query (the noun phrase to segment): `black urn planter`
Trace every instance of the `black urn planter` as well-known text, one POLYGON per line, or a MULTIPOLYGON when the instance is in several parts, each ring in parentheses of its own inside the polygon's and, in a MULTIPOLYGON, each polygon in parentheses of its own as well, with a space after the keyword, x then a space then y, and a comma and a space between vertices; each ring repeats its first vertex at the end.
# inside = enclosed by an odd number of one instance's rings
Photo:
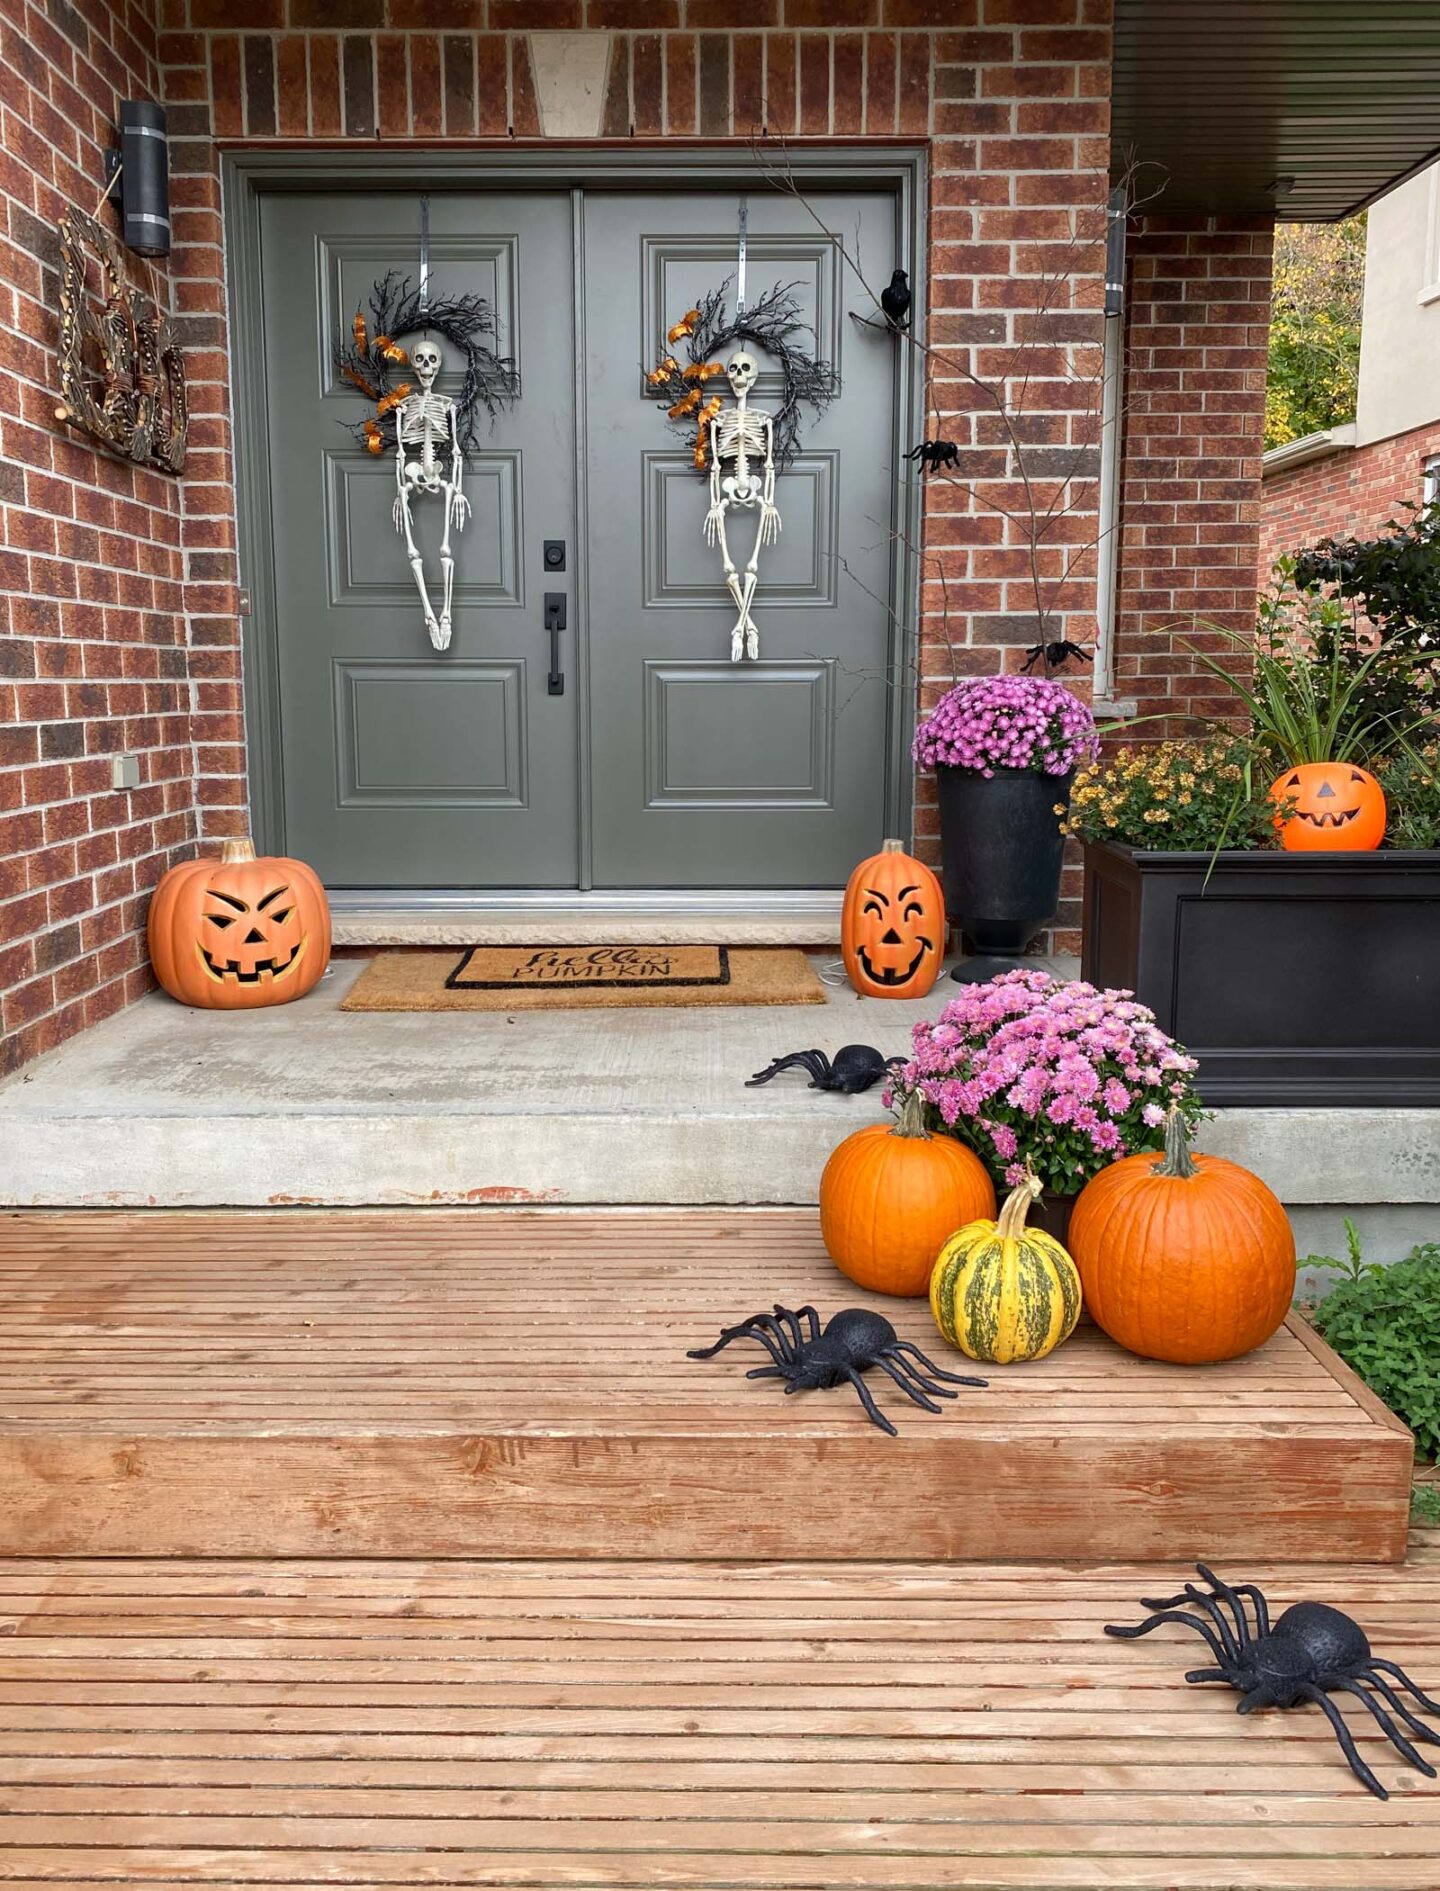
POLYGON ((951 974, 959 982, 981 982, 1019 965, 1030 942, 1055 914, 1058 904, 1064 842, 1055 808, 1068 805, 1073 774, 1051 775, 1028 770, 1002 769, 988 777, 976 771, 941 766, 936 769, 947 919, 967 936, 975 954, 951 974))
POLYGON ((1286 852, 1272 850, 1204 852, 1146 851, 1110 843, 1085 844, 1082 976, 1097 985, 1130 988, 1199 1062, 1195 1087, 1211 1107, 1437 1107, 1440 1098, 1440 851, 1286 852))

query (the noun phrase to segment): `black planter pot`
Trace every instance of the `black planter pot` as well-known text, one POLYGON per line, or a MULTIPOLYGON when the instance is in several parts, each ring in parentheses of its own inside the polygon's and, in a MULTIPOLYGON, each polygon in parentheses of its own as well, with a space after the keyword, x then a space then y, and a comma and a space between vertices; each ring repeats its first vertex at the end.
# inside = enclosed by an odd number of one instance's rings
POLYGON ((1054 916, 1058 903, 1064 843, 1055 807, 1068 805, 1072 775, 1057 776, 1025 770, 999 770, 992 776, 941 766, 936 771, 941 831, 944 887, 948 920, 966 934, 976 955, 951 974, 959 982, 982 982, 1016 965, 1034 936, 1054 916))
POLYGON ((1198 1060, 1197 1089, 1210 1107, 1392 1108, 1440 1106, 1440 982, 1436 976, 1440 918, 1440 851, 1300 852, 1224 850, 1218 853, 1150 851, 1103 843, 1086 844, 1082 976, 1098 985, 1129 988, 1198 1060))

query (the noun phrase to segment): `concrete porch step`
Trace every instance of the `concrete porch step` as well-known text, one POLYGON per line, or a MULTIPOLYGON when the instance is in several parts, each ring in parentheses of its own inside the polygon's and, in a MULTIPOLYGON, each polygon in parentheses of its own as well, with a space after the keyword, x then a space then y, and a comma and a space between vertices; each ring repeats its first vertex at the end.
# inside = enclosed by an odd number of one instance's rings
POLYGON ((414 1211, 9 1215, 0 1224, 0 1555, 324 1555, 965 1560, 1106 1558, 1398 1560, 1405 1552, 1412 1452, 1410 1435, 1298 1320, 1248 1359, 1196 1371, 1134 1359, 1088 1325, 1045 1361, 1002 1370, 926 1413, 877 1370, 869 1383, 899 1435, 877 1430, 849 1386, 788 1397, 774 1380, 744 1376, 767 1356, 748 1340, 705 1362, 685 1357, 729 1325, 771 1305, 870 1306, 950 1371, 965 1365, 936 1336, 924 1301, 880 1300, 840 1277, 824 1254, 814 1211, 414 1211))
MULTIPOLYGON (((347 1014, 338 1006, 364 965, 342 959, 306 999, 271 1011, 231 1014, 190 1011, 157 993, 0 1084, 0 1204, 20 1206, 229 1206, 553 1202, 661 1205, 814 1203, 825 1158, 847 1133, 884 1115, 878 1088, 853 1099, 811 1091, 799 1072, 752 1090, 744 1080, 782 1051, 866 1041, 888 1055, 908 1051, 912 1023, 936 1014, 952 988, 944 981, 922 1002, 860 999, 844 984, 828 987, 826 1006, 505 1013, 347 1014)), ((1343 1253, 1342 1213, 1358 1219, 1370 1258, 1395 1259, 1416 1241, 1440 1237, 1440 1110, 1232 1110, 1204 1128, 1202 1146, 1256 1168, 1290 1209, 1300 1253, 1343 1253)))

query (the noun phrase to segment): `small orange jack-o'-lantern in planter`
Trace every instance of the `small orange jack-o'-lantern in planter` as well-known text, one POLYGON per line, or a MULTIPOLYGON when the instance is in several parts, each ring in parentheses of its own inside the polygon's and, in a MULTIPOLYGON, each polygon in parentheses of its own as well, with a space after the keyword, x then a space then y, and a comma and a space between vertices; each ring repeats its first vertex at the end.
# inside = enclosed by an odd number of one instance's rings
POLYGON ((1382 845, 1387 819, 1385 795, 1374 775, 1349 763, 1305 763, 1285 772, 1270 786, 1269 795, 1283 810, 1288 804, 1289 816, 1277 815, 1276 824, 1286 851, 1370 851, 1382 845))
POLYGON ((324 973, 331 949, 331 921, 325 891, 312 869, 283 856, 257 858, 251 841, 226 842, 220 859, 200 859, 172 868, 163 878, 151 902, 148 926, 149 953, 159 982, 173 998, 192 1007, 226 1009, 258 1008, 288 1002, 309 992, 324 973))
POLYGON ((938 879, 927 866, 905 853, 899 840, 885 840, 882 852, 860 863, 849 880, 842 909, 842 950, 847 976, 856 991, 866 996, 924 998, 938 979, 945 943, 944 899, 938 879))

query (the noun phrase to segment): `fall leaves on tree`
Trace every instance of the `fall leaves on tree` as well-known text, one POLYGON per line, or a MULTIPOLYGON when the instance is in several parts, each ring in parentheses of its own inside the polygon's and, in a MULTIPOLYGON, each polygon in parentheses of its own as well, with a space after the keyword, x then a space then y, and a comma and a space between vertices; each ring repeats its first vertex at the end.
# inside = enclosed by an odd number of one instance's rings
POLYGON ((1267 449, 1354 419, 1358 375, 1365 253, 1365 219, 1363 215, 1335 224, 1279 224, 1276 230, 1266 404, 1265 445, 1267 449))

